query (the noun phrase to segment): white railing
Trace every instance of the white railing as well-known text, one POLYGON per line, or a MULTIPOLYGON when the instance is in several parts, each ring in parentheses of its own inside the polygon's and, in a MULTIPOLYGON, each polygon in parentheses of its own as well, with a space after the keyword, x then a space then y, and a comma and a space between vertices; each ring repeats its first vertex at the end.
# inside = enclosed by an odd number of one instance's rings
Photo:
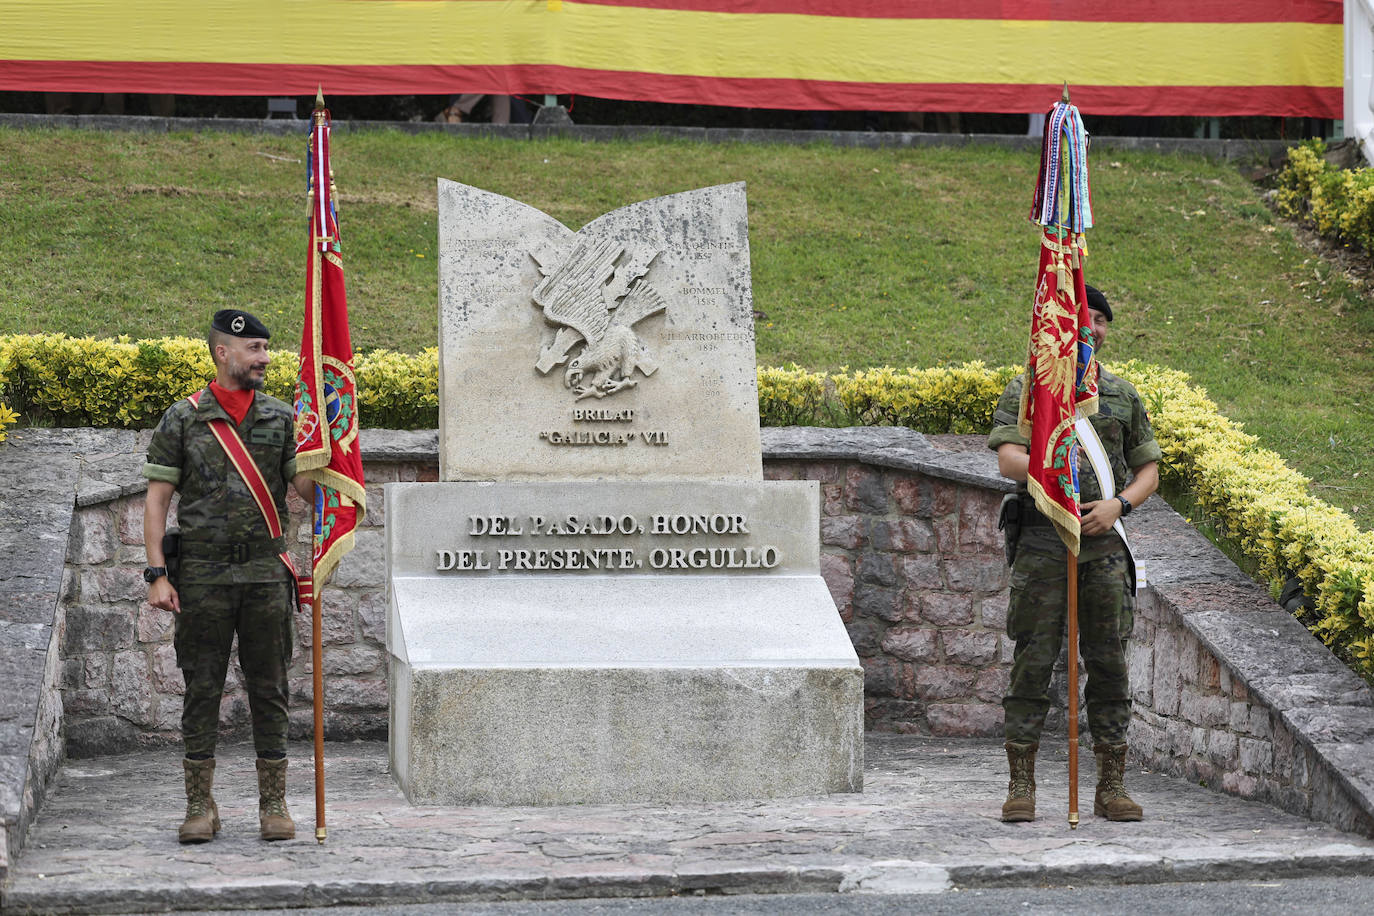
POLYGON ((1345 0, 1344 9, 1344 81, 1343 128, 1345 136, 1356 139, 1367 161, 1374 165, 1374 3, 1369 0, 1345 0))

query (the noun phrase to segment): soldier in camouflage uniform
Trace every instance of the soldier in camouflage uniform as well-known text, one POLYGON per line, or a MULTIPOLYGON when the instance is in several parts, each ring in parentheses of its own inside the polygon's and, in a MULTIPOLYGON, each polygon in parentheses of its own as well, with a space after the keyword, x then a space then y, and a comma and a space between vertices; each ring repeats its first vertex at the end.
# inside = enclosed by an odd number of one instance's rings
MULTIPOLYGON (((1086 712, 1099 767, 1094 812, 1113 820, 1140 820, 1142 809, 1127 795, 1123 783, 1131 698, 1128 680, 1127 643, 1134 622, 1134 572, 1127 550, 1111 525, 1156 491, 1161 453, 1139 394, 1130 383, 1101 368, 1099 376, 1099 411, 1090 420, 1109 457, 1116 497, 1106 500, 1085 455, 1081 458, 1079 475, 1082 534, 1078 566, 1078 610, 1081 654, 1086 672, 1086 712)), ((1021 526, 1012 573, 1007 633, 1016 643, 1008 694, 1004 698, 1004 732, 1011 777, 1003 821, 1034 820, 1034 760, 1049 705, 1048 685, 1063 642, 1067 614, 1066 549, 1049 520, 1036 510, 1026 487, 1029 443, 1018 431, 1019 402, 1024 379, 1022 375, 1008 384, 997 406, 988 445, 997 452, 1000 473, 1017 481, 1021 526)), ((1101 352, 1113 313, 1099 290, 1086 287, 1097 352, 1101 352)))
POLYGON ((260 392, 269 360, 266 327, 245 311, 223 310, 215 314, 208 341, 218 375, 194 403, 184 399, 168 408, 154 432, 143 471, 148 483, 144 528, 150 605, 176 613, 174 635, 177 662, 185 681, 182 721, 187 815, 178 832, 181 843, 211 840, 221 825, 211 791, 221 698, 235 634, 250 705, 260 790, 260 828, 263 839, 292 839, 295 830, 284 801, 288 720, 288 668, 292 651, 296 585, 281 558, 286 538, 272 539, 259 506, 206 421, 218 418, 233 424, 264 478, 285 528, 288 521, 287 487, 294 484, 304 498, 313 499, 313 484, 295 470, 293 415, 290 406, 260 392), (173 492, 179 492, 178 521, 182 533, 178 582, 168 579, 162 540, 173 492))

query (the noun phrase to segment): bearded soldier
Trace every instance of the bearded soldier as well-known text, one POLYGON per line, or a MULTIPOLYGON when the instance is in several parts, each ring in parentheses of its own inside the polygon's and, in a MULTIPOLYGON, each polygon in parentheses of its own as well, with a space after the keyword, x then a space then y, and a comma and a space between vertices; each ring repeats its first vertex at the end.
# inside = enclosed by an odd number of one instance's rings
MULTIPOLYGON (((1098 769, 1094 813, 1116 821, 1140 821, 1143 811, 1124 790, 1126 743, 1132 700, 1128 682, 1127 641, 1133 626, 1135 572, 1129 549, 1113 526, 1157 490, 1160 452, 1139 394, 1130 383, 1100 368, 1098 412, 1089 418, 1110 467, 1110 481, 1099 481, 1087 458, 1080 463, 1081 546, 1078 561, 1078 607, 1081 651, 1086 671, 1086 708, 1098 769)), ((1017 503, 1020 525, 1012 568, 1007 632, 1016 644, 1010 682, 1004 701, 1004 733, 1011 777, 1001 819, 1010 823, 1035 819, 1034 759, 1049 706, 1048 685, 1062 645, 1067 611, 1066 547, 1048 518, 1039 512, 1026 489, 1029 441, 1018 431, 1018 411, 1024 375, 1008 384, 997 406, 988 445, 997 452, 1000 473, 1019 482, 1017 503)), ((1103 293, 1088 285, 1086 290, 1096 352, 1100 353, 1114 314, 1103 293)))
POLYGON ((216 312, 207 338, 217 376, 206 389, 169 407, 153 433, 143 474, 148 480, 144 530, 150 605, 175 613, 175 652, 185 683, 181 728, 185 748, 184 771, 187 811, 177 837, 183 844, 211 841, 221 824, 211 792, 221 697, 235 634, 250 706, 260 797, 260 834, 266 840, 292 839, 295 831, 285 801, 288 706, 287 670, 292 652, 296 584, 280 520, 289 518, 286 503, 287 487, 292 484, 307 502, 313 499, 313 484, 296 470, 292 408, 261 392, 269 360, 267 327, 248 312, 229 309, 216 312), (179 493, 178 520, 181 529, 177 581, 169 579, 163 538, 173 492, 179 493))

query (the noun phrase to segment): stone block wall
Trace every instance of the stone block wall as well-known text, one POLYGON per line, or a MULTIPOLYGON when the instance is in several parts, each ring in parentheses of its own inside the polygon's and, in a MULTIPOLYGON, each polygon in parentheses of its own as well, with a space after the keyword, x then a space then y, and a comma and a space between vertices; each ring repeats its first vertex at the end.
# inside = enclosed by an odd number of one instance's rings
MULTIPOLYGON (((174 614, 148 606, 141 572, 145 562, 142 528, 144 498, 139 494, 76 509, 69 546, 64 594, 65 624, 61 630, 61 678, 68 755, 80 757, 178 741, 183 685, 172 642, 174 614)), ((382 486, 388 482, 436 480, 438 468, 426 462, 367 464, 370 512, 355 535, 355 546, 324 593, 321 636, 326 696, 326 734, 333 740, 386 737, 388 714, 382 486)), ((312 615, 304 611, 296 616, 296 644, 290 673, 292 737, 313 735, 312 615)), ((221 727, 226 734, 249 734, 249 708, 240 670, 232 663, 221 705, 221 727)), ((297 544, 292 553, 298 565, 308 563, 309 526, 307 509, 293 492, 288 498, 297 544)))
MULTIPOLYGON (((1010 648, 1003 633, 1006 610, 1006 569, 994 522, 999 492, 918 474, 849 462, 769 462, 765 466, 766 478, 820 480, 823 495, 821 568, 865 669, 865 716, 868 729, 950 735, 996 735, 1002 726, 1000 699, 1009 670, 1010 648)), ((79 757, 178 741, 182 686, 172 643, 173 615, 145 604, 142 495, 77 509, 68 552, 61 671, 68 754, 79 757)), ((385 644, 385 586, 382 485, 390 481, 436 480, 437 468, 429 462, 367 462, 370 513, 356 534, 355 546, 324 593, 322 634, 328 738, 386 737, 388 703, 385 644)), ((310 615, 300 613, 291 675, 292 737, 304 738, 313 732, 310 615)), ((248 734, 249 710, 239 669, 232 664, 221 708, 221 726, 227 734, 248 734)), ((290 499, 298 533, 297 562, 304 562, 308 535, 305 508, 293 494, 290 499)))
POLYGON ((63 562, 70 531, 73 495, 81 475, 81 455, 100 445, 99 438, 80 431, 13 430, 4 446, 0 469, 0 554, 5 560, 0 566, 0 886, 4 885, 11 867, 58 771, 63 755, 63 709, 58 684, 61 663, 55 634, 60 624, 64 572, 63 562))
POLYGON ((1007 569, 995 523, 1001 492, 908 471, 840 461, 770 461, 765 464, 766 478, 819 480, 822 492, 821 569, 865 670, 865 723, 868 729, 956 736, 1001 734, 1001 698, 1008 680, 1011 651, 1004 629, 1007 610, 1007 569))
POLYGON ((1130 666, 1135 714, 1128 735, 1132 757, 1144 766, 1238 796, 1260 801, 1367 835, 1374 835, 1374 701, 1368 686, 1269 598, 1266 590, 1243 576, 1206 571, 1204 581, 1184 564, 1195 551, 1215 549, 1173 513, 1154 508, 1142 521, 1146 538, 1168 541, 1181 565, 1167 570, 1156 565, 1155 582, 1138 600, 1130 666))
MULTIPOLYGON (((818 480, 822 490, 821 569, 866 671, 865 710, 868 729, 997 738, 1012 649, 1005 635, 1007 575, 994 519, 1002 493, 1008 488, 978 437, 926 437, 904 430, 764 430, 765 477, 818 480)), ((1374 836, 1374 701, 1367 686, 1157 497, 1132 516, 1133 542, 1150 580, 1138 602, 1130 660, 1136 713, 1130 731, 1133 758, 1141 764, 1374 836)), ((126 489, 103 499, 80 498, 71 529, 62 595, 55 622, 61 644, 59 673, 67 753, 82 756, 177 742, 181 684, 171 648, 171 616, 143 604, 142 494, 126 489)), ((328 738, 385 737, 387 722, 382 485, 393 480, 435 480, 433 441, 408 441, 399 433, 371 433, 363 439, 372 510, 325 596, 323 638, 328 738), (400 445, 376 444, 383 436, 400 437, 400 445)), ((304 737, 312 731, 309 617, 302 614, 292 672, 293 736, 304 737)), ((221 712, 226 732, 247 735, 247 702, 236 672, 232 673, 221 712)), ((1051 729, 1063 733, 1063 670, 1052 685, 1051 729)), ((303 555, 305 511, 295 507, 303 555)))

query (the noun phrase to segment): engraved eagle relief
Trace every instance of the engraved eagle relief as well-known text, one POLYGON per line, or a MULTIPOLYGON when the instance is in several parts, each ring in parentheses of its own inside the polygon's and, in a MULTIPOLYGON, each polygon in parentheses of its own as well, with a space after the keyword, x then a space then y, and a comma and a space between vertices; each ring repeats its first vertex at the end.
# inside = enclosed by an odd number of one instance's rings
POLYGON ((545 375, 566 362, 562 380, 577 401, 590 397, 603 398, 637 385, 636 371, 649 378, 658 369, 657 362, 634 328, 639 322, 666 309, 665 299, 645 278, 661 250, 651 247, 632 248, 610 239, 576 238, 570 250, 549 248, 529 252, 542 276, 533 288, 532 299, 553 331, 551 341, 547 333, 535 364, 538 372, 545 375))

